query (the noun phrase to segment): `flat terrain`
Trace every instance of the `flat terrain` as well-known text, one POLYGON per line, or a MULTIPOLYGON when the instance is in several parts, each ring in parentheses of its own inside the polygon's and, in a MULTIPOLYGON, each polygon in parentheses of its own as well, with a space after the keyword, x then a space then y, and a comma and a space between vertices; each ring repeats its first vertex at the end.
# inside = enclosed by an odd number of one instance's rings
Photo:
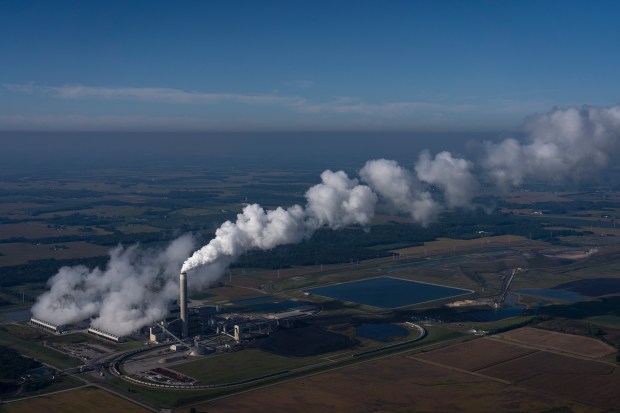
MULTIPOLYGON (((478 412, 489 411, 512 412, 545 412, 549 411, 574 412, 610 412, 620 410, 620 401, 617 397, 617 390, 620 386, 620 369, 617 364, 597 361, 541 350, 491 337, 485 337, 455 344, 424 352, 411 352, 374 360, 248 392, 201 405, 198 410, 213 412, 251 411, 258 412, 286 411, 291 412, 319 411, 342 412, 478 412)), ((523 329, 524 335, 531 329, 523 329)))
POLYGON ((392 252, 403 255, 410 255, 419 254, 423 255, 432 253, 447 252, 454 250, 461 250, 472 249, 483 247, 504 246, 506 247, 520 244, 527 240, 525 237, 510 235, 504 235, 500 236, 492 236, 484 237, 468 240, 457 239, 439 238, 435 241, 425 242, 423 246, 410 247, 392 250, 392 252))
POLYGON ((605 410, 571 401, 552 395, 540 393, 532 389, 519 388, 494 380, 427 363, 407 356, 395 356, 368 362, 252 391, 231 397, 200 405, 197 411, 220 412, 238 412, 242 411, 263 412, 354 412, 506 412, 549 411, 567 406, 565 412, 601 412, 605 410))
POLYGON ((598 358, 617 353, 617 349, 599 340, 592 338, 573 335, 533 328, 522 328, 501 334, 503 338, 529 345, 543 347, 557 351, 571 353, 587 357, 598 358))
MULTIPOLYGON (((509 343, 492 338, 484 338, 478 340, 450 346, 423 354, 414 355, 415 359, 428 361, 434 364, 467 371, 487 377, 503 380, 509 383, 582 402, 602 408, 620 408, 620 401, 617 397, 617 390, 620 385, 620 369, 617 364, 584 359, 509 343)), ((570 336, 563 341, 564 347, 576 345, 582 337, 575 337, 575 341, 571 341, 570 336)), ((550 350, 555 350, 558 342, 552 340, 550 350)), ((534 339, 533 333, 527 338, 534 339)), ((543 343, 537 343, 542 348, 543 343)))
POLYGON ((530 354, 536 351, 532 349, 486 339, 478 339, 463 344, 453 345, 437 350, 415 356, 416 359, 424 360, 472 372, 512 360, 521 358, 525 355, 530 354))
POLYGON ((253 349, 249 349, 236 353, 230 353, 205 358, 201 360, 175 365, 171 369, 191 377, 197 380, 202 384, 222 384, 235 382, 258 376, 261 376, 295 368, 308 363, 307 360, 285 357, 253 349))
POLYGON ((70 391, 58 393, 10 403, 0 406, 0 411, 8 413, 56 413, 60 412, 67 413, 102 413, 117 412, 140 413, 150 412, 151 411, 108 392, 103 390, 92 387, 87 387, 70 391))
MULTIPOLYGON (((301 377, 313 363, 320 363, 312 375, 203 404, 197 411, 222 412, 230 411, 429 412, 537 412, 552 413, 620 411, 618 364, 610 363, 616 350, 598 340, 528 328, 479 339, 464 335, 468 328, 491 330, 532 320, 553 306, 552 321, 570 316, 614 344, 620 335, 600 325, 619 326, 618 306, 600 278, 618 279, 620 272, 620 229, 615 225, 620 195, 610 191, 544 192, 540 188, 512 193, 498 202, 498 212, 447 210, 436 225, 425 228, 412 224, 411 218, 377 215, 369 232, 350 227, 337 231, 321 230, 300 245, 246 254, 211 288, 193 292, 191 297, 226 306, 244 298, 269 296, 278 301, 294 300, 314 302, 321 310, 313 319, 318 328, 355 338, 359 346, 303 358, 283 345, 299 350, 311 342, 301 329, 287 330, 278 348, 262 346, 278 354, 253 348, 187 361, 175 360, 169 367, 209 384, 232 382, 291 369, 291 377, 301 377), (541 307, 536 314, 489 324, 448 323, 468 308, 449 309, 435 302, 389 311, 305 294, 310 288, 389 275, 405 279, 474 290, 473 298, 484 304, 497 297, 508 274, 515 268, 528 269, 517 274, 510 288, 549 288, 582 279, 606 293, 590 295, 587 303, 541 307), (415 345, 420 347, 457 337, 467 342, 415 351, 412 346, 395 348, 391 356, 362 362, 388 353, 369 353, 387 344, 354 336, 356 324, 377 321, 402 323, 412 319, 429 320, 428 336, 415 345), (598 249, 594 255, 574 254, 574 250, 598 249), (330 371, 337 360, 344 360, 348 367, 330 371), (367 351, 360 359, 350 355, 367 351)), ((0 276, 0 302, 5 308, 33 301, 45 288, 45 282, 63 265, 103 265, 108 250, 118 244, 157 247, 183 233, 192 233, 205 244, 224 220, 234 219, 245 203, 257 202, 267 208, 303 203, 306 188, 319 182, 317 171, 255 171, 242 169, 174 166, 140 170, 111 170, 0 177, 0 276)), ((26 326, 7 324, 0 326, 0 342, 61 369, 74 366, 83 362, 53 349, 62 345, 70 349, 100 348, 98 341, 76 335, 54 336, 26 326)), ((0 407, 0 411, 145 411, 138 407, 92 387, 0 407)), ((187 406, 220 395, 273 383, 276 379, 232 388, 195 391, 165 391, 135 386, 112 377, 106 383, 131 399, 146 400, 161 407, 187 406)), ((536 309, 546 299, 522 295, 522 303, 536 309)), ((157 366, 165 355, 155 354, 150 361, 157 366)), ((143 344, 135 341, 115 348, 124 349, 143 344)), ((326 337, 314 334, 321 345, 326 337)))
POLYGON ((42 222, 29 221, 11 224, 4 224, 0 225, 0 240, 5 239, 17 238, 36 239, 48 237, 57 237, 75 235, 82 235, 85 233, 79 230, 83 227, 71 226, 64 226, 46 224, 42 222))
POLYGON ((15 265, 24 264, 32 260, 45 259, 51 258, 60 260, 65 259, 94 257, 106 255, 111 248, 80 241, 74 242, 60 242, 53 244, 13 243, 0 243, 0 266, 7 265, 15 265))

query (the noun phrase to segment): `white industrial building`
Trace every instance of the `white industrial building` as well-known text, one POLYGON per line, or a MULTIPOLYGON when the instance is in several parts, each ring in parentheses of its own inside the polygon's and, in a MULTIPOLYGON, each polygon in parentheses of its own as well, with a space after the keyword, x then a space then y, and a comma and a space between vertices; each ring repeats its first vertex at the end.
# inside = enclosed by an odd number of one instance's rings
POLYGON ((98 329, 91 327, 87 330, 89 333, 101 338, 103 338, 117 343, 126 341, 126 338, 123 336, 114 335, 114 334, 98 329))
POLYGON ((39 319, 33 318, 30 319, 30 324, 37 327, 56 333, 64 333, 68 330, 67 329, 64 325, 58 325, 47 322, 39 319))

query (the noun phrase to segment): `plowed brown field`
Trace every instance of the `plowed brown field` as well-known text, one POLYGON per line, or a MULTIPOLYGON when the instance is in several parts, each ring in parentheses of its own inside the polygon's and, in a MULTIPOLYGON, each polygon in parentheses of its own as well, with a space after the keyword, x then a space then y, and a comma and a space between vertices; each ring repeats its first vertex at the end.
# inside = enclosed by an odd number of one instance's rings
POLYGON ((502 336, 510 340, 525 344, 543 347, 554 350, 576 354, 588 357, 596 358, 603 357, 610 354, 614 354, 617 350, 611 346, 599 340, 592 338, 573 335, 550 331, 534 328, 526 327, 501 334, 502 336))

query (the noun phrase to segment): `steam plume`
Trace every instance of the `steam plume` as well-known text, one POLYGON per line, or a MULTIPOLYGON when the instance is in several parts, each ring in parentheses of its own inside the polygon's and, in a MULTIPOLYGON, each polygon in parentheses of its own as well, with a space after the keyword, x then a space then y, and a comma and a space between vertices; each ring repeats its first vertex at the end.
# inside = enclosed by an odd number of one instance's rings
POLYGON ((589 106, 578 108, 555 109, 545 114, 532 116, 524 123, 523 128, 527 135, 526 143, 521 143, 515 139, 507 139, 499 143, 486 143, 486 156, 482 162, 489 178, 502 189, 506 190, 512 186, 519 185, 528 177, 536 177, 542 180, 559 182, 568 179, 578 182, 600 172, 609 163, 609 156, 617 153, 620 135, 620 105, 606 108, 589 106))
POLYGON ((127 334, 143 326, 162 319, 167 314, 169 302, 178 296, 178 269, 186 257, 196 247, 193 238, 187 235, 177 239, 162 251, 144 250, 135 245, 128 248, 118 247, 110 251, 110 260, 105 269, 96 268, 91 270, 83 266, 61 268, 57 274, 48 281, 50 290, 40 296, 32 309, 33 316, 59 325, 72 323, 91 318, 91 326, 120 335, 127 334))
POLYGON ((325 225, 334 229, 353 224, 368 226, 373 218, 377 197, 369 187, 358 184, 357 180, 349 178, 343 171, 335 172, 326 169, 321 175, 322 183, 311 187, 306 193, 307 204, 305 208, 295 205, 285 210, 280 207, 274 210, 265 210, 257 204, 247 205, 235 222, 227 221, 216 231, 215 236, 208 244, 197 251, 183 264, 182 271, 190 271, 200 266, 221 263, 218 267, 222 270, 245 252, 255 249, 267 250, 280 245, 296 243, 309 236, 318 228, 325 225))
POLYGON ((425 226, 435 220, 442 209, 439 203, 433 200, 431 193, 426 190, 421 182, 408 170, 400 166, 396 161, 383 159, 368 161, 360 171, 360 175, 364 181, 368 183, 370 187, 386 200, 395 212, 409 213, 416 221, 425 226))
POLYGON ((266 210, 256 203, 246 206, 234 222, 225 221, 210 242, 185 259, 195 247, 191 236, 180 237, 162 251, 145 251, 136 246, 127 248, 119 247, 110 252, 110 259, 106 268, 90 270, 82 266, 62 268, 48 283, 50 290, 39 297, 32 310, 35 317, 59 324, 66 324, 90 318, 94 326, 121 336, 166 316, 168 303, 177 297, 179 266, 184 271, 192 271, 189 280, 190 288, 199 288, 213 282, 242 254, 251 250, 267 250, 281 245, 298 243, 322 226, 337 229, 351 225, 370 226, 378 201, 386 204, 395 212, 408 213, 421 225, 431 224, 446 208, 469 207, 479 188, 479 180, 471 171, 482 170, 482 178, 493 183, 500 189, 507 190, 532 176, 548 180, 579 179, 597 173, 608 165, 610 155, 617 153, 620 135, 620 106, 605 108, 592 107, 555 109, 547 114, 532 116, 522 125, 527 137, 524 143, 512 138, 496 143, 487 142, 477 170, 472 161, 456 157, 448 152, 441 152, 434 157, 426 150, 420 154, 412 172, 392 160, 381 159, 368 161, 359 172, 362 184, 342 171, 334 172, 327 170, 321 174, 321 183, 310 188, 305 194, 306 204, 266 210), (435 189, 443 194, 435 197, 435 189))
POLYGON ((448 207, 466 207, 470 206, 472 198, 477 194, 479 185, 477 179, 472 175, 470 171, 473 167, 473 163, 467 160, 453 157, 451 153, 445 151, 440 153, 433 159, 428 151, 423 151, 420 155, 415 167, 417 175, 420 180, 438 187, 444 191, 445 199, 448 207))

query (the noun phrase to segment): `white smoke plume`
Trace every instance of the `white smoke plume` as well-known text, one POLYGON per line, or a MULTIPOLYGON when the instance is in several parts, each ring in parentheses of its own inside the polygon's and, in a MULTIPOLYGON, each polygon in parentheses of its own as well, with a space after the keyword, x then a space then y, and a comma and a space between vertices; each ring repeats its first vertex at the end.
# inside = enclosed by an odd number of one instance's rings
MULTIPOLYGON (((90 270, 82 266, 62 268, 49 282, 50 290, 40 297, 32 310, 34 316, 58 324, 66 324, 90 318, 93 326, 121 335, 163 318, 170 302, 178 297, 178 270, 191 271, 190 287, 197 288, 213 283, 242 254, 251 250, 267 250, 281 245, 298 243, 322 226, 337 229, 351 225, 370 226, 379 199, 385 202, 395 211, 409 214, 421 225, 431 224, 446 208, 469 207, 479 188, 479 183, 473 173, 476 169, 471 161, 454 157, 450 152, 441 152, 434 157, 424 150, 415 165, 415 174, 391 160, 381 159, 368 161, 359 172, 363 185, 343 172, 324 171, 321 175, 321 183, 310 188, 305 195, 307 204, 267 210, 256 204, 246 206, 235 222, 227 221, 217 230, 213 239, 186 259, 194 248, 193 240, 190 236, 181 237, 162 252, 144 251, 137 247, 117 248, 111 251, 107 268, 90 270), (442 197, 435 198, 429 186, 443 193, 442 197)), ((533 116, 526 121, 523 128, 527 135, 525 144, 511 138, 498 143, 486 143, 480 166, 485 178, 505 190, 522 183, 526 178, 534 176, 548 180, 576 179, 604 168, 613 154, 617 153, 620 135, 620 106, 607 108, 587 107, 581 108, 555 109, 546 114, 533 116)))
POLYGON ((555 109, 545 114, 532 116, 522 125, 527 137, 526 143, 521 143, 515 139, 507 139, 499 143, 486 143, 486 155, 482 162, 488 176, 496 185, 505 190, 522 183, 527 177, 535 177, 541 180, 558 182, 568 179, 577 182, 587 179, 608 165, 609 157, 618 153, 620 138, 620 106, 604 107, 585 106, 581 108, 573 108, 555 109))
POLYGON ((428 151, 423 151, 420 155, 415 167, 418 178, 422 181, 436 186, 443 191, 448 208, 461 207, 469 207, 473 198, 478 192, 479 182, 470 172, 473 167, 473 163, 467 160, 453 157, 451 153, 446 151, 441 152, 433 159, 428 151))
POLYGON ((90 270, 83 266, 61 268, 57 274, 48 281, 50 290, 40 296, 32 309, 33 316, 59 325, 73 323, 91 318, 91 326, 120 335, 125 335, 141 327, 162 319, 168 313, 168 304, 178 296, 179 287, 178 282, 179 267, 195 247, 193 237, 186 235, 175 240, 163 251, 144 250, 135 245, 128 248, 118 247, 110 251, 110 259, 105 269, 97 268, 90 270))
POLYGON ((343 171, 335 172, 326 169, 321 175, 322 183, 311 187, 306 193, 307 204, 305 208, 295 205, 285 210, 280 207, 274 210, 265 210, 257 204, 247 205, 235 222, 227 221, 216 231, 215 236, 208 244, 197 251, 183 264, 182 271, 189 271, 207 264, 220 273, 213 273, 210 278, 217 279, 223 270, 245 252, 256 249, 267 250, 280 245, 297 243, 309 236, 322 225, 335 229, 354 224, 365 226, 369 225, 373 217, 377 197, 368 186, 359 185, 357 180, 349 178, 343 171))
POLYGON ((403 212, 409 214, 424 227, 434 221, 443 209, 441 205, 433 200, 431 193, 426 190, 421 182, 408 170, 402 167, 394 160, 379 159, 368 161, 360 171, 361 178, 365 182, 391 205, 396 212, 403 212))

